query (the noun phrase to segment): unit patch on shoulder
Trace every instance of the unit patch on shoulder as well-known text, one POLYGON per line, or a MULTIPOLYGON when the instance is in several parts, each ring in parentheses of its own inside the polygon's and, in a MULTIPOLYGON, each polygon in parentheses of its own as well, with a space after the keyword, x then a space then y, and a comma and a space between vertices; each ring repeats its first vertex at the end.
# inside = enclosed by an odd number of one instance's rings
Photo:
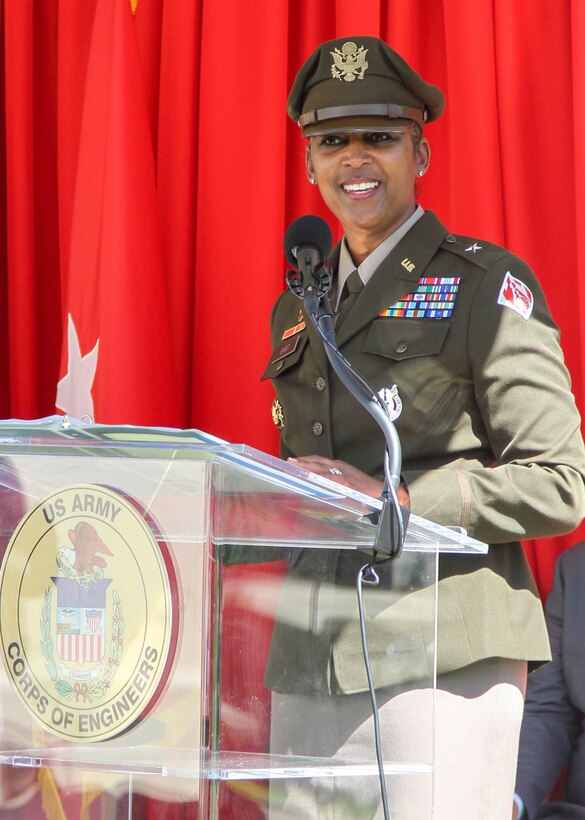
POLYGON ((497 303, 511 309, 520 315, 524 320, 528 320, 532 312, 534 304, 534 298, 530 289, 520 280, 516 278, 508 271, 506 274, 498 296, 497 303))
POLYGON ((440 319, 449 318, 453 311, 461 277, 421 277, 415 289, 379 314, 382 317, 409 318, 425 318, 440 319))

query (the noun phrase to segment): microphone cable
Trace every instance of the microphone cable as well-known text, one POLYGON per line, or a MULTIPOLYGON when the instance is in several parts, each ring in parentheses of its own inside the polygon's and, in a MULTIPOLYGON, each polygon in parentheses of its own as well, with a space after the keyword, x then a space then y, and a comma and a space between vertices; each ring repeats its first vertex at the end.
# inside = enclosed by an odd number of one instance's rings
MULTIPOLYGON (((400 555, 402 544, 405 536, 402 516, 398 515, 396 519, 399 527, 398 534, 400 548, 393 549, 390 544, 390 554, 377 560, 377 553, 374 549, 372 560, 360 568, 356 580, 356 585, 360 631, 363 657, 372 709, 375 748, 384 820, 391 820, 385 776, 381 738, 381 731, 375 685, 371 668, 367 638, 365 608, 363 598, 363 586, 379 586, 380 578, 376 571, 376 567, 394 560, 400 555)), ((390 484, 390 492, 392 503, 399 510, 399 504, 394 487, 390 484)))
POLYGON ((384 820, 391 820, 389 808, 381 741, 381 731, 375 686, 370 662, 365 623, 365 610, 363 598, 363 585, 378 586, 380 582, 379 577, 375 570, 376 564, 384 563, 393 559, 388 557, 376 563, 376 554, 374 553, 373 561, 361 567, 357 575, 356 584, 358 604, 360 631, 363 656, 368 683, 368 688, 372 707, 375 747, 384 820))

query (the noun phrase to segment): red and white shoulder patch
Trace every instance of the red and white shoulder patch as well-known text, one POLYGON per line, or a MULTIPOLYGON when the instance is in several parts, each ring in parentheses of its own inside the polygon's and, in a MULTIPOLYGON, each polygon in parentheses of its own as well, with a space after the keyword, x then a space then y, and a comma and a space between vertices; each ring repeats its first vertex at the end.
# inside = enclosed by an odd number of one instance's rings
POLYGON ((515 277, 508 271, 506 274, 498 296, 497 303, 509 308, 519 314, 523 319, 528 320, 532 312, 534 304, 534 298, 532 292, 522 281, 515 277))

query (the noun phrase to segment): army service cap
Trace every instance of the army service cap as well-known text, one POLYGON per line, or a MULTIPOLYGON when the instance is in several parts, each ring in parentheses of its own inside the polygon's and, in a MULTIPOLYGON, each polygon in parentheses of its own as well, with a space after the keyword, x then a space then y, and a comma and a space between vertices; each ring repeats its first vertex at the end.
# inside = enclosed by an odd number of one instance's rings
POLYGON ((437 119, 443 112, 445 103, 444 96, 439 88, 426 82, 406 62, 403 58, 383 41, 374 37, 347 37, 324 42, 312 53, 299 70, 287 101, 287 113, 301 127, 304 136, 312 136, 338 130, 373 130, 414 120, 423 129, 425 123, 437 119))

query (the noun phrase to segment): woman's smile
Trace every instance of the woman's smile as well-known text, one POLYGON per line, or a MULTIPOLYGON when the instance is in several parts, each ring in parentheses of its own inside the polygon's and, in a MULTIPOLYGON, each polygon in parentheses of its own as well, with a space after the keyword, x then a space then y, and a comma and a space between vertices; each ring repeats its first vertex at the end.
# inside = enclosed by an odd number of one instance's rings
POLYGON ((370 196, 379 188, 381 183, 377 180, 369 179, 352 179, 342 183, 341 187, 346 194, 352 198, 361 199, 370 196))

